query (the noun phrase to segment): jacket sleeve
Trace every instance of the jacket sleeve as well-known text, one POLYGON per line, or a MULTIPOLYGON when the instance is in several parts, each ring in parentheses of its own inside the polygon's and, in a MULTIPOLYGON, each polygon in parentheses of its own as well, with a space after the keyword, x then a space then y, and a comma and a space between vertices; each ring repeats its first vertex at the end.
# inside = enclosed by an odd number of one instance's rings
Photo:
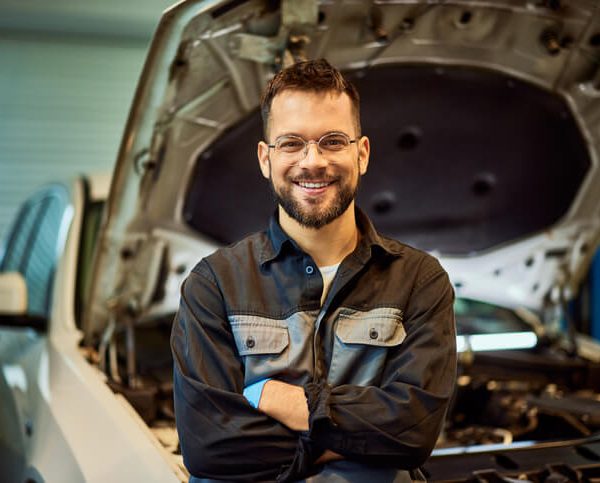
POLYGON ((312 447, 306 436, 292 431, 251 406, 242 394, 244 387, 244 369, 226 318, 221 294, 217 286, 207 273, 205 265, 205 271, 193 271, 182 286, 180 306, 174 321, 171 337, 171 344, 174 360, 174 400, 177 426, 184 463, 192 476, 240 481, 276 480, 282 474, 299 476, 305 474, 314 458, 310 451, 312 447))
POLYGON ((427 269, 414 285, 405 313, 404 324, 407 336, 401 344, 389 352, 380 386, 343 385, 332 387, 323 382, 304 385, 309 407, 309 437, 322 447, 330 449, 351 459, 377 465, 387 465, 405 469, 412 469, 422 465, 431 452, 444 422, 446 409, 452 394, 456 377, 456 340, 453 307, 454 293, 446 274, 435 260, 434 266, 427 269))

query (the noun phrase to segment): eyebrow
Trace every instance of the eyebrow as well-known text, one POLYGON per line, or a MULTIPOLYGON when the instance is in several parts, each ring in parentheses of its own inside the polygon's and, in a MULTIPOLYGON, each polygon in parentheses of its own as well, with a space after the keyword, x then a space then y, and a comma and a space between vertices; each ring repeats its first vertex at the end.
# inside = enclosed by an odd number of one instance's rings
MULTIPOLYGON (((351 136, 342 131, 336 130, 332 130, 330 131, 326 131, 316 138, 317 140, 321 138, 326 135, 333 134, 344 134, 350 137, 351 136)), ((294 132, 290 132, 288 133, 284 133, 274 138, 275 140, 286 136, 293 136, 305 139, 305 137, 300 134, 294 132)))

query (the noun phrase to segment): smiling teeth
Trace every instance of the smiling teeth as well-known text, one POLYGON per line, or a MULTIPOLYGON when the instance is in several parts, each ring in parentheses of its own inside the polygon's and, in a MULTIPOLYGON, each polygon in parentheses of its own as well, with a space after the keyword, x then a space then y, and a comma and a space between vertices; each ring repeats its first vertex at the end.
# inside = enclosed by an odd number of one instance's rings
POLYGON ((314 183, 304 182, 300 182, 299 185, 305 188, 320 188, 328 186, 331 183, 327 183, 321 182, 323 183, 314 183))

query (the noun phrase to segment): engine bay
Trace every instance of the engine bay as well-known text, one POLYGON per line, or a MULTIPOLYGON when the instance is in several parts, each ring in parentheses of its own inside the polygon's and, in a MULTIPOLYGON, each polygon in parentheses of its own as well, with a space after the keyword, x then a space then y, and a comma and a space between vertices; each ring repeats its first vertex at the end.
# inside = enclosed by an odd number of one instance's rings
MULTIPOLYGON (((459 359, 457 383, 444 428, 432 456, 424 468, 432 481, 445 480, 450 459, 472 455, 478 451, 486 451, 488 470, 519 473, 520 465, 503 452, 539 451, 546 445, 564 445, 568 442, 579 441, 579 449, 567 451, 592 465, 600 466, 600 447, 590 447, 580 441, 600 441, 600 362, 582 356, 575 342, 566 340, 563 332, 552 335, 533 331, 531 326, 512 311, 485 303, 459 299, 456 304, 458 338, 470 338, 469 343, 459 342, 459 359), (495 350, 482 350, 473 344, 474 336, 486 335, 472 332, 485 326, 498 344, 504 336, 522 348, 495 350), (519 336, 528 332, 534 335, 536 342, 532 347, 523 348, 519 336), (500 452, 498 456, 489 456, 491 451, 500 452)), ((88 353, 88 359, 104 368, 109 386, 124 396, 148 425, 162 445, 173 455, 183 468, 176 431, 173 404, 172 359, 169 342, 173 313, 136 327, 136 380, 134 384, 125 384, 127 377, 127 333, 123 331, 115 335, 115 345, 104 359, 98 357, 98 352, 88 353)), ((477 458, 470 458, 456 467, 457 478, 448 480, 453 481, 477 481, 477 458)), ((534 481, 587 481, 581 475, 575 480, 554 480, 555 474, 561 475, 569 469, 540 470, 536 465, 534 481)), ((547 459, 557 464, 561 461, 547 459)))

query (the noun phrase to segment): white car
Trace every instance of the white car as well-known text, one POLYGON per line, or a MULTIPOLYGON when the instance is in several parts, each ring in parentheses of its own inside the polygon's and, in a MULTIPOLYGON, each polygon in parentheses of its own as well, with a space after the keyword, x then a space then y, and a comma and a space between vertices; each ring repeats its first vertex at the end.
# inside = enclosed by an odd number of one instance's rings
POLYGON ((160 481, 182 481, 187 477, 178 464, 127 401, 107 386, 105 377, 90 358, 90 350, 80 346, 83 309, 88 302, 89 285, 92 275, 92 256, 109 187, 109 177, 103 174, 43 187, 24 203, 2 247, 0 286, 0 480, 5 482, 160 481))
POLYGON ((64 251, 54 277, 54 295, 50 313, 23 309, 24 294, 38 293, 20 268, 12 265, 0 284, 2 320, 32 329, 3 329, 1 388, 13 396, 0 410, 16 437, 0 436, 1 447, 23 458, 13 474, 36 473, 49 480, 63 472, 76 480, 164 481, 187 478, 181 463, 173 417, 169 331, 178 304, 180 284, 198 260, 218 247, 264 227, 274 207, 254 154, 262 130, 258 107, 261 91, 276 70, 297 59, 324 57, 347 73, 360 89, 363 130, 374 146, 369 171, 362 182, 358 202, 381 231, 436 254, 448 271, 456 289, 460 363, 456 394, 443 435, 423 471, 434 481, 507 481, 507 477, 551 482, 593 478, 600 473, 600 345, 573 329, 567 304, 576 298, 600 239, 600 70, 600 9, 587 0, 459 1, 281 0, 185 1, 165 13, 155 35, 126 127, 89 278, 89 288, 77 306, 75 271, 90 261, 76 261, 81 230, 76 208, 64 251), (15 345, 28 343, 41 353, 31 364, 15 345), (55 458, 44 451, 67 455, 55 458))

